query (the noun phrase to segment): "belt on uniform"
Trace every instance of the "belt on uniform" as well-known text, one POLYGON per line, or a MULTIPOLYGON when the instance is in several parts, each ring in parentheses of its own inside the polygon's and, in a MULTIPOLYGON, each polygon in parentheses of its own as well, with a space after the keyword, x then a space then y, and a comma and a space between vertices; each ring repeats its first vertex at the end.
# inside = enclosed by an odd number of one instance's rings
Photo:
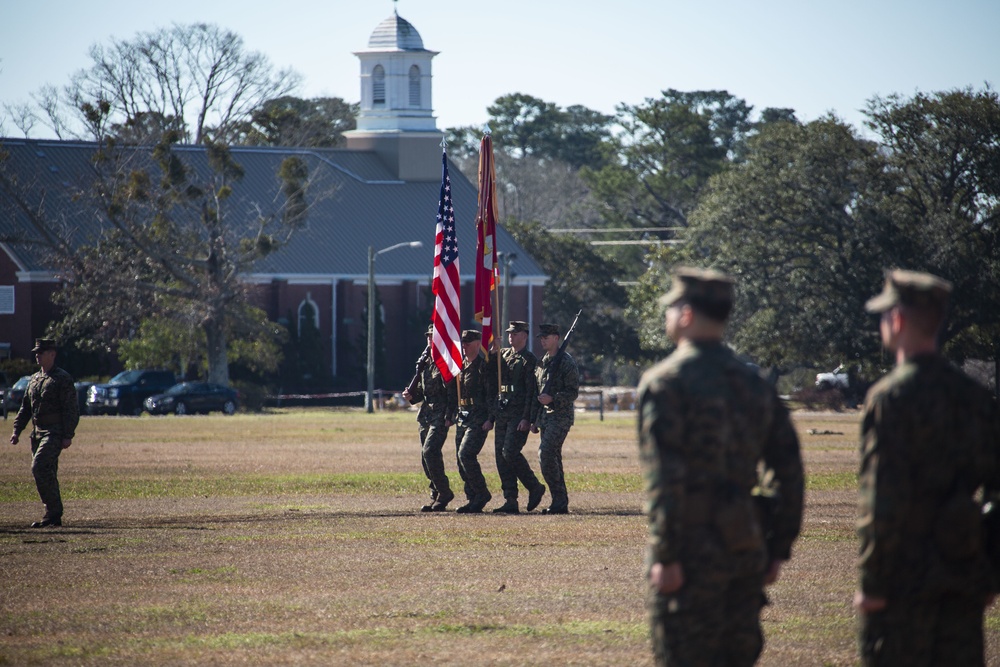
POLYGON ((477 404, 474 399, 461 399, 459 402, 459 406, 464 407, 469 407, 473 406, 477 404))
POLYGON ((514 393, 515 389, 515 385, 503 385, 500 387, 500 391, 504 393, 514 393))

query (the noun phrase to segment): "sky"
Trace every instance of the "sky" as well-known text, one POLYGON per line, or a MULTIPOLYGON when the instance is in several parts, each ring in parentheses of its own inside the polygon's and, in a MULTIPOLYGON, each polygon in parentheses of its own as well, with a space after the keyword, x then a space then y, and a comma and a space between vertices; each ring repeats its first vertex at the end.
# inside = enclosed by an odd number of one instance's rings
MULTIPOLYGON (((462 125, 481 125, 489 118, 486 109, 497 97, 519 91, 565 107, 577 104, 611 115, 619 104, 640 104, 664 90, 725 90, 759 110, 769 107, 792 108, 805 123, 831 112, 861 130, 866 100, 895 93, 907 98, 917 93, 1000 85, 1000 1, 996 0, 715 0, 493 0, 397 0, 396 11, 419 31, 426 48, 440 52, 433 61, 433 104, 439 129, 462 125)), ((240 34, 247 50, 264 52, 276 69, 292 68, 304 78, 298 97, 337 96, 354 103, 360 98, 359 65, 353 52, 365 48, 372 30, 395 10, 392 0, 170 0, 161 4, 129 0, 0 0, 0 103, 23 103, 45 83, 62 87, 74 72, 89 65, 88 48, 174 24, 211 22, 240 34)), ((9 121, 0 128, 0 134, 21 135, 9 121)), ((35 128, 32 137, 53 136, 45 128, 35 128)))

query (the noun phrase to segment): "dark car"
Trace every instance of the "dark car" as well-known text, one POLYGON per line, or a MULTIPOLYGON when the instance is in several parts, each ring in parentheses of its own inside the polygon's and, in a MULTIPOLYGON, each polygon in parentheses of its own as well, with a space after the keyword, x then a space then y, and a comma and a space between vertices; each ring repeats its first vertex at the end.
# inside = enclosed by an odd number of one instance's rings
POLYGON ((163 392, 176 383, 176 378, 172 372, 163 370, 130 370, 118 374, 106 384, 97 384, 89 388, 87 396, 87 412, 92 415, 106 414, 141 415, 145 399, 152 395, 163 392))
POLYGON ((171 413, 179 415, 220 411, 228 415, 235 413, 239 402, 239 395, 236 390, 221 385, 201 382, 185 382, 173 386, 164 393, 155 395, 145 399, 145 409, 152 414, 166 414, 171 413))
POLYGON ((29 383, 31 376, 22 376, 17 382, 3 393, 2 402, 2 410, 5 419, 9 412, 16 413, 22 403, 23 397, 29 383))

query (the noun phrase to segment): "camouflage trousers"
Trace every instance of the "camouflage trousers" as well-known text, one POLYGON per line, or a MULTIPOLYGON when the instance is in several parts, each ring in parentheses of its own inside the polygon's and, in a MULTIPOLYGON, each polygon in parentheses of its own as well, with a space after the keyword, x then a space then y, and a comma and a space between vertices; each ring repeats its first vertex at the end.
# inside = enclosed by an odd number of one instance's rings
POLYGON ((859 650, 863 664, 867 667, 926 667, 937 666, 960 667, 981 667, 984 663, 983 602, 965 597, 953 596, 920 601, 905 600, 890 604, 885 610, 861 616, 859 626, 859 650))
POLYGON ((562 447, 572 425, 551 420, 539 424, 540 436, 539 455, 540 469, 550 494, 552 508, 562 510, 568 508, 568 493, 564 478, 562 455, 562 447))
POLYGON ((38 494, 46 509, 45 517, 60 518, 63 514, 63 507, 59 485, 57 477, 59 456, 62 450, 62 435, 51 433, 31 435, 32 454, 33 454, 31 470, 35 481, 38 494))
POLYGON ((750 667, 755 663, 763 648, 763 636, 759 619, 761 609, 766 599, 763 593, 763 575, 736 577, 724 573, 685 569, 685 584, 677 593, 667 596, 651 590, 649 604, 651 635, 655 664, 662 667, 750 667))
POLYGON ((446 498, 452 494, 445 470, 442 450, 448 434, 448 427, 434 422, 420 425, 421 459, 423 470, 430 483, 429 485, 432 500, 436 500, 440 497, 446 498))
POLYGON ((516 501, 518 497, 518 480, 529 491, 537 488, 540 483, 522 452, 530 431, 517 431, 518 419, 497 419, 495 433, 495 458, 504 498, 508 500, 516 501))
POLYGON ((478 457, 486 441, 488 432, 481 429, 482 422, 486 420, 473 418, 464 424, 460 424, 456 430, 456 450, 459 472, 464 484, 464 491, 469 503, 487 503, 491 498, 481 467, 478 461, 478 457))

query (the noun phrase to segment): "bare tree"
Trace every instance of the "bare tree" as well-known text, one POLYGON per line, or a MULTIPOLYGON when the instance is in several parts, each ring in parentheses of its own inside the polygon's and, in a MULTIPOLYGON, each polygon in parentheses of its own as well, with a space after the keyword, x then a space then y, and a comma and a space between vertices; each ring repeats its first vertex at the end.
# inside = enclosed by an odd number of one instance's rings
POLYGON ((156 132, 181 128, 181 143, 202 143, 203 139, 227 140, 236 125, 249 119, 251 112, 265 101, 290 94, 298 87, 301 77, 290 69, 275 71, 265 54, 245 50, 242 37, 212 24, 197 23, 137 34, 133 39, 92 46, 90 52, 91 66, 76 73, 61 93, 45 88, 34 98, 54 132, 61 138, 67 133, 68 117, 73 117, 85 128, 82 136, 101 141, 110 128, 135 126, 136 119, 143 118, 142 126, 152 119, 161 119, 166 126, 156 132))

